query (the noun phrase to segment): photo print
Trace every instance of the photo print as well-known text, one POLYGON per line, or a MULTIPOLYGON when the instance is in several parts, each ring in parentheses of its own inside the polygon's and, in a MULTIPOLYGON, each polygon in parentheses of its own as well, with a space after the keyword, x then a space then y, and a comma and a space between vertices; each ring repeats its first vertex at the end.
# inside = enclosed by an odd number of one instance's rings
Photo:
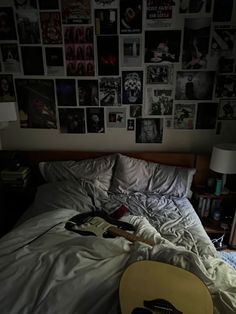
POLYGON ((56 79, 56 87, 57 101, 57 105, 60 106, 77 106, 76 93, 75 79, 56 79))
POLYGON ((197 106, 194 104, 175 104, 174 121, 174 128, 177 129, 193 129, 194 127, 195 107, 197 106))
POLYGON ((90 24, 91 22, 91 1, 83 0, 61 0, 62 19, 62 23, 65 24, 90 24))
POLYGON ((218 69, 219 73, 232 73, 234 70, 234 59, 232 58, 226 58, 222 56, 222 57, 219 58, 218 63, 218 69))
POLYGON ((161 64, 157 65, 148 65, 146 68, 146 76, 147 84, 171 84, 173 83, 173 79, 174 67, 172 64, 161 64))
POLYGON ((214 129, 216 128, 216 124, 218 108, 218 103, 198 103, 197 109, 196 128, 197 129, 214 129))
POLYGON ((23 0, 25 1, 19 0, 14 0, 14 3, 16 10, 37 10, 37 0, 23 0))
POLYGON ((49 0, 51 1, 45 0, 38 0, 39 8, 41 10, 58 10, 59 8, 58 0, 49 0))
POLYGON ((108 36, 97 36, 97 45, 98 67, 98 75, 100 76, 113 75, 119 75, 119 41, 118 36, 112 36, 106 35, 108 36))
POLYGON ((234 28, 221 28, 215 27, 212 32, 211 51, 211 56, 214 57, 224 56, 225 57, 229 57, 233 56, 233 53, 235 45, 236 33, 236 29, 234 28))
POLYGON ((0 7, 0 36, 1 40, 17 40, 16 31, 15 21, 14 19, 13 8, 11 7, 0 7))
POLYGON ((94 53, 93 30, 93 26, 65 26, 64 29, 65 53, 67 74, 69 76, 94 76, 95 72, 94 63, 94 53))
POLYGON ((125 104, 142 104, 143 102, 143 71, 122 71, 122 103, 125 104))
POLYGON ((148 87, 147 90, 147 114, 150 115, 172 115, 173 109, 173 105, 172 90, 168 89, 161 89, 152 87, 148 87))
POLYGON ((95 31, 96 35, 102 35, 117 34, 117 9, 95 9, 95 31))
POLYGON ((98 86, 98 80, 79 80, 77 81, 78 87, 78 93, 79 105, 82 106, 97 106, 99 105, 98 86))
POLYGON ((119 77, 102 77, 100 80, 100 105, 103 106, 117 106, 121 105, 121 78, 119 77))
POLYGON ((209 40, 211 25, 211 18, 185 18, 184 31, 183 49, 182 58, 182 69, 203 69, 207 67, 207 59, 209 47, 209 40))
POLYGON ((59 75, 64 75, 64 66, 63 51, 62 47, 45 47, 46 64, 47 68, 47 75, 56 75, 61 76, 59 75))
POLYGON ((184 0, 180 0, 179 9, 179 13, 183 14, 188 13, 209 13, 211 12, 212 4, 212 0, 204 0, 206 1, 198 0, 187 0, 189 1, 184 0))
POLYGON ((82 134, 86 133, 85 132, 85 114, 84 109, 80 108, 59 108, 58 110, 59 114, 60 132, 63 133, 82 134))
POLYGON ((94 8, 117 8, 118 6, 118 0, 93 0, 93 4, 94 8))
POLYGON ((174 12, 173 6, 175 6, 175 2, 172 0, 147 0, 146 3, 146 26, 149 27, 156 27, 154 28, 163 27, 169 27, 172 25, 174 12))
POLYGON ((236 74, 232 74, 234 75, 218 75, 216 84, 215 93, 215 97, 236 97, 236 74))
POLYGON ((232 0, 216 0, 214 1, 213 16, 213 22, 230 22, 232 14, 234 1, 232 0))
POLYGON ((142 0, 120 0, 120 33, 123 34, 133 34, 142 33, 142 0))
POLYGON ((141 66, 142 62, 141 47, 141 37, 121 37, 121 57, 122 55, 121 61, 121 65, 124 67, 137 67, 141 66))
POLYGON ((104 119, 104 108, 98 108, 95 107, 91 108, 86 108, 87 126, 87 132, 90 133, 103 133, 105 132, 104 119))
POLYGON ((130 117, 135 118, 142 117, 142 105, 132 105, 128 106, 130 107, 130 117))
POLYGON ((173 129, 174 125, 173 127, 173 118, 165 118, 164 120, 165 124, 165 128, 168 129, 173 129))
POLYGON ((15 79, 16 90, 19 110, 20 120, 20 126, 23 128, 53 129, 57 128, 55 107, 54 86, 54 81, 50 79, 15 79))
POLYGON ((161 31, 145 31, 145 63, 157 63, 165 61, 172 62, 179 62, 180 47, 181 35, 181 30, 165 30, 161 31))
POLYGON ((14 88, 13 81, 13 76, 9 74, 0 74, 0 102, 12 102, 16 101, 14 88))
POLYGON ((123 108, 119 107, 117 108, 106 108, 106 114, 107 128, 126 128, 126 108, 123 108))
POLYGON ((137 118, 136 121, 136 143, 162 143, 163 133, 163 118, 137 118))
POLYGON ((127 119, 127 131, 134 131, 135 127, 135 120, 133 119, 127 119))
POLYGON ((44 68, 42 52, 42 47, 40 46, 31 47, 29 46, 21 46, 21 50, 22 60, 23 65, 24 75, 44 75, 44 68))
POLYGON ((62 44, 62 36, 61 17, 60 12, 41 12, 40 15, 42 38, 43 44, 62 44))
POLYGON ((1 49, 3 65, 3 69, 5 72, 12 73, 19 73, 21 72, 21 68, 19 56, 18 45, 16 44, 7 43, 5 44, 1 44, 1 49))
POLYGON ((18 31, 19 39, 20 44, 39 44, 41 43, 39 27, 39 16, 37 10, 18 10, 17 12, 16 10, 16 15, 18 31))
POLYGON ((220 101, 218 117, 219 120, 236 120, 236 99, 233 100, 229 99, 221 99, 220 101))
POLYGON ((213 71, 177 71, 176 88, 175 100, 208 100, 212 99, 212 96, 214 84, 215 72, 213 71))

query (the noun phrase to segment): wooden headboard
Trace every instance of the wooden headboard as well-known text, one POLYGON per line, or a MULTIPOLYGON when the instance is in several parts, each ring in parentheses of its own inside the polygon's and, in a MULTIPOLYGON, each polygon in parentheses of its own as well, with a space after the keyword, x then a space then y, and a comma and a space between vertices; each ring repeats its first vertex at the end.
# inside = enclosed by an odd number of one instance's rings
MULTIPOLYGON (((209 162, 209 156, 202 154, 186 153, 164 152, 119 152, 128 156, 148 161, 156 162, 169 165, 173 165, 185 167, 196 168, 196 173, 193 181, 194 185, 205 185, 208 176, 209 162)), ((20 159, 33 166, 36 166, 40 161, 65 160, 81 160, 90 158, 94 158, 114 153, 116 152, 101 152, 79 151, 15 151, 14 154, 20 159)), ((14 152, 7 152, 12 154, 14 152)))

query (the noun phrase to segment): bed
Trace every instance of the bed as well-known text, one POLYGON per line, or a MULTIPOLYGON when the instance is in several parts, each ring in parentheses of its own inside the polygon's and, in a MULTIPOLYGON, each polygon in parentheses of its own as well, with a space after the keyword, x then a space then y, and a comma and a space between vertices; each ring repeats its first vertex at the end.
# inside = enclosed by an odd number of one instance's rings
POLYGON ((34 202, 20 219, 15 227, 0 240, 0 314, 27 313, 55 313, 59 314, 86 313, 119 313, 119 300, 118 293, 120 279, 125 269, 135 261, 146 260, 153 260, 178 266, 195 274, 206 284, 211 294, 215 313, 236 313, 236 271, 221 258, 205 231, 189 200, 192 182, 198 183, 202 181, 207 162, 195 154, 163 153, 105 153, 31 152, 24 156, 38 167, 44 183, 39 185, 34 202), (66 222, 80 213, 103 211, 108 215, 133 225, 135 229, 135 234, 155 243, 153 247, 141 242, 132 243, 123 237, 107 238, 81 235, 65 228, 66 222))

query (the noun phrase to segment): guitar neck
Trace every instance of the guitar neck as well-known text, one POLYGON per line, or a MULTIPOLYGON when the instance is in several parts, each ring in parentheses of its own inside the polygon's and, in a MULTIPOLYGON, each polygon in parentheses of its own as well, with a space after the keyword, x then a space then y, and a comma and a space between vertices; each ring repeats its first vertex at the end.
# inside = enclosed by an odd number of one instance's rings
POLYGON ((111 226, 108 230, 112 235, 117 236, 121 236, 132 242, 138 241, 141 242, 145 243, 151 246, 154 246, 155 243, 152 241, 147 240, 143 238, 132 234, 126 231, 116 227, 111 226))

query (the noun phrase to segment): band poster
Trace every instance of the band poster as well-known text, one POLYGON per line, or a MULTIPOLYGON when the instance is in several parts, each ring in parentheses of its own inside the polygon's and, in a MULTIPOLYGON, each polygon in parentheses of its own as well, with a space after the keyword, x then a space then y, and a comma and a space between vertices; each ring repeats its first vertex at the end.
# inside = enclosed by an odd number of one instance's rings
POLYGON ((172 27, 175 21, 175 1, 171 0, 147 0, 146 3, 146 26, 155 28, 162 27, 172 27))
POLYGON ((123 34, 137 34, 142 32, 142 0, 120 0, 120 33, 123 34))
POLYGON ((62 18, 62 23, 65 24, 90 24, 91 22, 91 1, 85 0, 61 0, 62 18))

